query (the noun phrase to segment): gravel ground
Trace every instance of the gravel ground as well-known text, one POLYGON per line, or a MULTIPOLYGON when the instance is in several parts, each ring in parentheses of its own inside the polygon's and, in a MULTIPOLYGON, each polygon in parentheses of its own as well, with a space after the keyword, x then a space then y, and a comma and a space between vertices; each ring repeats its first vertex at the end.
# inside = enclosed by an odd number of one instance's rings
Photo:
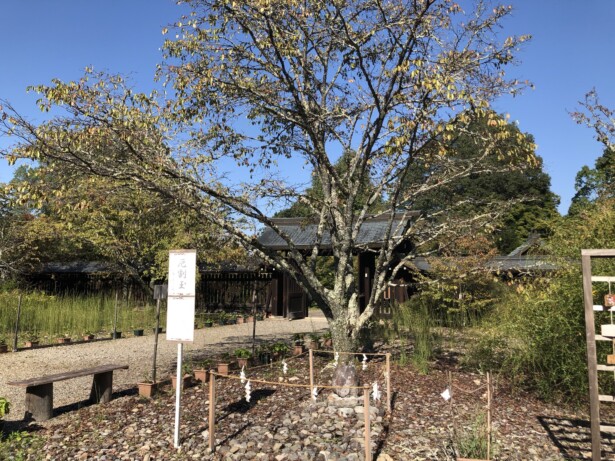
MULTIPOLYGON (((15 421, 23 419, 25 408, 25 392, 23 388, 7 385, 8 382, 105 364, 129 364, 129 370, 119 370, 114 372, 114 391, 131 388, 148 377, 151 371, 154 335, 141 337, 132 337, 115 340, 101 340, 20 351, 16 353, 0 354, 0 395, 11 401, 11 413, 4 418, 8 421, 15 421)), ((252 324, 224 326, 195 330, 195 341, 184 346, 186 357, 195 356, 204 352, 209 356, 233 350, 251 343, 252 324)), ((294 333, 306 333, 323 330, 327 326, 326 319, 321 315, 310 312, 311 317, 301 320, 269 319, 257 322, 256 329, 257 341, 287 338, 294 333)), ((92 380, 91 376, 58 382, 54 384, 54 408, 76 403, 89 397, 92 380)), ((159 336, 158 359, 158 379, 164 379, 173 374, 177 356, 177 343, 167 341, 164 334, 159 336)))

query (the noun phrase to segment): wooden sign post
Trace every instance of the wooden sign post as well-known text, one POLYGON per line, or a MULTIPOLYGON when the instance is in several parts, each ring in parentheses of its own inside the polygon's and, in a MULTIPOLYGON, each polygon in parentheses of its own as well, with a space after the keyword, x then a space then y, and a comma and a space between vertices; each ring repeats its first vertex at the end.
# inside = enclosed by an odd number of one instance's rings
POLYGON ((178 341, 176 400, 174 440, 174 448, 180 448, 179 434, 181 407, 181 394, 183 381, 182 373, 183 343, 194 341, 195 296, 196 264, 196 250, 170 250, 169 256, 168 298, 167 311, 167 341, 178 341))

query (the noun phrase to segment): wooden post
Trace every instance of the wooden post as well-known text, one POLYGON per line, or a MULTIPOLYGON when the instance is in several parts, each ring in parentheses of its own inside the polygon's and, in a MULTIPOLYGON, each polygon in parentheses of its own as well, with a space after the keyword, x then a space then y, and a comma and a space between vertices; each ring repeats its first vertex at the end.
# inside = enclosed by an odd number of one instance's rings
POLYGON ((387 410, 390 414, 391 412, 391 388, 390 384, 391 380, 390 375, 390 359, 391 355, 390 353, 386 353, 386 377, 385 375, 386 380, 387 402, 387 410))
POLYGON ((19 330, 20 318, 22 302, 22 295, 21 293, 19 294, 18 303, 17 315, 16 319, 14 335, 13 346, 13 352, 17 352, 18 336, 19 330))
POLYGON ((595 328, 593 306, 593 302, 591 260, 591 256, 587 254, 588 250, 582 250, 581 254, 584 297, 584 303, 586 332, 587 354, 588 371, 590 398, 590 413, 591 429, 592 451, 592 461, 601 461, 601 448, 599 398, 598 378, 597 367, 597 356, 595 336, 595 328))
POLYGON ((209 393, 209 449, 212 454, 215 449, 215 401, 216 397, 215 392, 215 375, 212 370, 210 370, 209 393))
POLYGON ((114 315, 113 334, 112 338, 115 340, 116 338, 117 340, 116 332, 117 334, 117 327, 118 307, 118 291, 116 290, 115 296, 114 315))
POLYGON ((256 343, 255 339, 256 335, 256 304, 257 306, 256 297, 256 282, 255 280, 252 298, 252 319, 253 317, 252 326, 252 355, 254 358, 255 354, 256 348, 256 343))
POLYGON ((491 438, 492 426, 491 419, 492 415, 491 410, 491 398, 492 400, 491 391, 491 377, 490 372, 487 372, 487 460, 491 460, 491 438))
POLYGON ((154 351, 153 355, 152 374, 152 379, 153 383, 156 383, 157 356, 158 341, 160 324, 160 305, 161 301, 159 297, 157 300, 156 315, 156 327, 154 337, 154 351))
POLYGON ((365 461, 372 461, 371 442, 370 417, 370 406, 369 391, 370 387, 368 385, 364 385, 364 409, 365 443, 365 461))
POLYGON ((313 351, 310 347, 309 352, 309 368, 310 388, 310 396, 311 396, 314 386, 313 365, 313 351))

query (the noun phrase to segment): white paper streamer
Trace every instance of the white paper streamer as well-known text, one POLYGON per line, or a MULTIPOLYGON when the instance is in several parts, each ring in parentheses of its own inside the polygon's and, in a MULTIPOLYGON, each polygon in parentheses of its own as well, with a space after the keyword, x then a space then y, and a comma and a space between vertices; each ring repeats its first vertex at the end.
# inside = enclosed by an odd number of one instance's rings
POLYGON ((365 371, 367 370, 367 357, 364 353, 363 355, 362 364, 362 370, 365 371))
POLYGON ((449 401, 451 397, 450 391, 448 388, 440 394, 444 400, 449 401))
POLYGON ((286 362, 284 361, 282 361, 282 370, 284 375, 286 375, 288 371, 288 366, 286 362))
POLYGON ((373 400, 376 401, 380 400, 381 396, 381 392, 379 391, 379 387, 377 382, 374 382, 372 386, 373 389, 372 394, 373 400))
POLYGON ((245 386, 245 398, 247 402, 250 402, 251 396, 251 387, 250 380, 248 380, 245 386))
POLYGON ((240 374, 240 380, 241 384, 244 384, 246 381, 246 377, 244 369, 244 366, 242 366, 240 374))
POLYGON ((317 387, 313 387, 312 392, 312 397, 314 401, 316 400, 318 395, 318 391, 317 387))

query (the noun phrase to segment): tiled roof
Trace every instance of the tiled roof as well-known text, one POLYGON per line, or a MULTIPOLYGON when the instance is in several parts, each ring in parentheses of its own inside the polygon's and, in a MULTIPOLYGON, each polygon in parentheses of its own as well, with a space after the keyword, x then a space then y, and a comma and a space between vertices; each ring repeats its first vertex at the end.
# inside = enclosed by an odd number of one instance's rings
MULTIPOLYGON (((316 242, 318 224, 306 218, 278 218, 272 220, 273 224, 289 237, 297 249, 311 249, 316 242)), ((359 247, 380 248, 382 245, 390 217, 389 215, 382 215, 366 219, 359 231, 355 244, 359 247)), ((288 243, 271 227, 266 227, 258 238, 258 242, 273 250, 290 250, 288 243)), ((392 237, 400 239, 407 227, 411 214, 395 216, 392 227, 392 237)), ((330 233, 324 232, 319 245, 319 249, 331 249, 330 233)))

